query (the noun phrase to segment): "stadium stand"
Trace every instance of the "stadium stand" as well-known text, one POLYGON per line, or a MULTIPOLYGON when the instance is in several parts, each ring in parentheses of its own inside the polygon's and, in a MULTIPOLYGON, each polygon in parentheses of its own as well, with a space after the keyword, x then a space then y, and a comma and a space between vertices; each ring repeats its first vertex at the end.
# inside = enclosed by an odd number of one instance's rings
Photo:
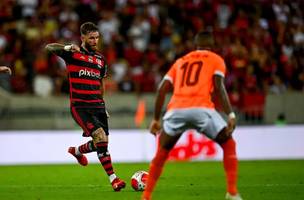
POLYGON ((46 54, 44 47, 46 43, 61 41, 65 43, 79 43, 78 26, 85 21, 91 21, 97 24, 102 34, 104 42, 100 44, 111 67, 106 86, 110 93, 144 94, 154 92, 158 83, 175 58, 193 49, 190 42, 197 31, 203 29, 212 29, 215 34, 218 46, 216 51, 225 58, 228 69, 226 83, 233 105, 248 121, 253 123, 263 121, 266 94, 280 95, 291 91, 304 92, 304 31, 303 14, 304 2, 300 0, 291 1, 283 0, 276 1, 272 0, 243 1, 239 0, 215 0, 211 1, 201 0, 115 0, 111 1, 103 0, 68 0, 64 1, 58 0, 47 1, 41 0, 0 0, 0 63, 12 67, 13 76, 0 75, 0 87, 13 94, 44 96, 66 96, 68 92, 66 73, 63 61, 54 56, 46 54), (41 89, 40 84, 45 85, 49 90, 41 89))

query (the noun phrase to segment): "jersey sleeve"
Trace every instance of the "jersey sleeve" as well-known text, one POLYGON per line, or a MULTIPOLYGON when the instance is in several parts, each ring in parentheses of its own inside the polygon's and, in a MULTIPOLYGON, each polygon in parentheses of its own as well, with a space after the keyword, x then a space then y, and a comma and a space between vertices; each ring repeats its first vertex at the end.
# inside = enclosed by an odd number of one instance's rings
POLYGON ((101 77, 105 78, 106 76, 107 78, 108 67, 108 63, 106 59, 104 58, 103 57, 104 65, 104 66, 101 70, 101 77))
POLYGON ((65 62, 69 63, 72 58, 73 54, 73 52, 69 51, 62 50, 62 51, 57 52, 56 55, 62 58, 65 62))
POLYGON ((224 61, 224 59, 219 56, 216 56, 214 59, 214 75, 218 75, 224 77, 225 77, 226 71, 226 65, 224 61))
POLYGON ((169 81, 173 84, 176 76, 176 63, 174 63, 164 77, 164 80, 168 80, 169 81))

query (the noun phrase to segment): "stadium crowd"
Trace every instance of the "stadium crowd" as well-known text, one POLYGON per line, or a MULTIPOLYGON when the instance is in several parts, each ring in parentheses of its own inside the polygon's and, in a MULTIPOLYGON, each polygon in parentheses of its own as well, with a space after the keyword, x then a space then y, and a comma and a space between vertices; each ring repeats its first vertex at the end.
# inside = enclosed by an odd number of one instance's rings
POLYGON ((108 91, 137 92, 154 92, 157 84, 175 59, 193 49, 191 42, 195 33, 202 29, 213 29, 218 47, 216 51, 225 58, 228 69, 226 80, 227 88, 231 95, 232 101, 236 105, 241 94, 258 92, 264 94, 269 92, 279 94, 289 90, 295 90, 304 91, 304 23, 303 19, 304 2, 300 0, 255 0, 249 1, 235 0, 80 0, 0 0, 0 64, 12 67, 13 75, 9 76, 4 74, 0 75, 0 86, 13 93, 27 93, 41 95, 56 95, 68 93, 68 85, 63 61, 52 55, 47 54, 44 48, 45 44, 56 41, 80 44, 79 25, 86 21, 91 21, 97 24, 102 34, 102 51, 109 63, 109 76, 106 84, 108 91))

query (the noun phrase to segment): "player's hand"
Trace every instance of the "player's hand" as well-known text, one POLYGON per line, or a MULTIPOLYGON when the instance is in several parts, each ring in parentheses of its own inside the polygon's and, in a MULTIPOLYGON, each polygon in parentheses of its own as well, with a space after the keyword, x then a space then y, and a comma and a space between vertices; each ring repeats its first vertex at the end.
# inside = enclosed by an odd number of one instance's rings
POLYGON ((72 44, 71 45, 71 50, 69 51, 74 52, 80 52, 80 47, 78 45, 72 44))
POLYGON ((0 72, 9 73, 11 76, 12 72, 11 69, 9 67, 5 66, 0 66, 0 72))
POLYGON ((161 128, 160 121, 158 120, 153 119, 151 123, 150 122, 150 126, 149 129, 152 134, 155 135, 159 132, 161 128))
POLYGON ((227 124, 228 133, 232 134, 232 133, 234 130, 236 126, 236 118, 232 118, 228 117, 228 126, 227 124))
POLYGON ((80 52, 80 47, 79 46, 74 44, 69 44, 71 45, 66 45, 62 48, 66 51, 75 52, 80 52))

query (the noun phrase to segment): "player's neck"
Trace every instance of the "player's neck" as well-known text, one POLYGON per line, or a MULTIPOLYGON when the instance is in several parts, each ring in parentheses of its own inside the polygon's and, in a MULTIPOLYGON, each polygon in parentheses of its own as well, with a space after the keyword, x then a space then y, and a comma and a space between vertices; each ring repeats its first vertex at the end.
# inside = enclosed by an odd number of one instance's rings
POLYGON ((199 50, 203 50, 212 51, 212 48, 210 47, 198 47, 195 49, 199 50))
POLYGON ((88 53, 95 53, 95 50, 94 50, 89 47, 88 47, 84 44, 82 44, 81 47, 88 53))

